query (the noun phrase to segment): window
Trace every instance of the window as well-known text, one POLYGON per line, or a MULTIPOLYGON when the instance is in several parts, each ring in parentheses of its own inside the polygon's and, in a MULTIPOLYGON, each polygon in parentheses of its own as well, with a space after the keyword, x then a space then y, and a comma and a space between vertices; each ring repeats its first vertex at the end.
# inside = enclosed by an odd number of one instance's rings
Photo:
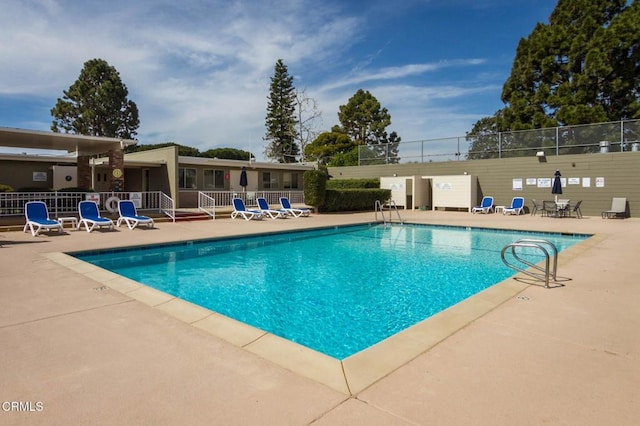
POLYGON ((277 173, 271 172, 263 172, 262 177, 262 183, 263 181, 262 188, 265 189, 278 189, 279 186, 278 177, 277 173))
POLYGON ((197 189, 196 178, 196 169, 179 168, 179 189, 197 189))
POLYGON ((224 182, 224 178, 225 174, 224 170, 218 170, 208 169, 204 171, 204 189, 224 189, 225 187, 224 182))
POLYGON ((298 175, 297 173, 285 172, 283 176, 283 187, 286 189, 297 189, 299 188, 298 183, 298 175))

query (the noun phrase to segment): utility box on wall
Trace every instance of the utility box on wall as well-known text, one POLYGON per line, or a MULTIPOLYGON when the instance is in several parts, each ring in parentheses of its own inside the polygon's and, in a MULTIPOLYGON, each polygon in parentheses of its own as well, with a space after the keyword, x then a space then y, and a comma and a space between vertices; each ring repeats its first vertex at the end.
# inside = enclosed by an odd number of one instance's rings
POLYGON ((65 188, 74 188, 78 186, 77 173, 77 167, 73 166, 67 166, 54 165, 52 168, 53 180, 53 184, 52 189, 57 190, 65 188))

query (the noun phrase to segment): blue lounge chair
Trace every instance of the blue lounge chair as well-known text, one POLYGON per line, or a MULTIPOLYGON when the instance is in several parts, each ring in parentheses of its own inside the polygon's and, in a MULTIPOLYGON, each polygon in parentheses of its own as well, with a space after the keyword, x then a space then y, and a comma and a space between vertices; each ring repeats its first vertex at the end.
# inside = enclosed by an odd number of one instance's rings
POLYGON ((268 203, 265 198, 258 197, 257 199, 258 207, 261 213, 268 216, 272 219, 281 218, 286 218, 288 214, 285 210, 281 209, 277 210, 270 208, 268 203))
POLYGON ((80 229, 83 223, 87 232, 92 232, 94 229, 99 228, 108 227, 110 231, 114 228, 114 224, 112 220, 101 216, 99 212, 97 204, 94 201, 87 200, 83 201, 80 201, 78 207, 79 215, 80 219, 76 229, 80 229))
POLYGON ((59 233, 63 232, 62 224, 57 221, 50 219, 47 206, 43 201, 30 201, 25 204, 25 213, 26 223, 23 229, 23 233, 29 228, 33 236, 37 236, 42 232, 56 229, 59 233))
POLYGON ((146 224, 150 228, 154 228, 154 223, 153 219, 147 216, 142 215, 138 215, 135 205, 132 200, 118 200, 118 210, 120 216, 117 221, 117 226, 120 226, 122 222, 125 222, 129 229, 134 229, 140 224, 146 224))
POLYGON ((301 217, 301 216, 305 217, 309 216, 311 211, 306 208, 293 208, 290 203, 288 197, 280 197, 280 202, 283 210, 289 214, 295 217, 301 217))
POLYGON ((493 201, 494 201, 492 196, 485 196, 482 200, 480 205, 472 208, 472 213, 480 212, 481 213, 489 213, 493 211, 493 201))
POLYGON ((514 197, 511 202, 511 206, 503 209, 503 214, 508 214, 506 213, 519 215, 523 213, 524 213, 524 198, 522 197, 514 197))
POLYGON ((245 206, 243 200, 239 198, 233 198, 233 205, 234 209, 231 215, 231 219, 235 219, 239 215, 246 220, 256 219, 257 220, 262 219, 262 213, 258 210, 248 210, 245 206))

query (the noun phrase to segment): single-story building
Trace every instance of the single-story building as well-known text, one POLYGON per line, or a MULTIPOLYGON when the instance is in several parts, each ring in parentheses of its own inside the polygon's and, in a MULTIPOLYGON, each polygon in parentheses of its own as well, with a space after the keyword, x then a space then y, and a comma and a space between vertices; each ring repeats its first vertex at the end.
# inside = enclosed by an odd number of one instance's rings
POLYGON ((314 169, 314 165, 296 163, 288 164, 182 156, 178 155, 178 147, 174 146, 122 155, 122 149, 137 141, 5 128, 0 128, 0 146, 18 148, 63 151, 57 155, 44 155, 0 153, 0 183, 12 187, 15 191, 28 190, 57 190, 67 188, 81 188, 92 189, 98 192, 135 192, 162 191, 173 199, 179 208, 197 207, 198 192, 275 191, 303 191, 303 172, 314 169), (247 187, 240 186, 240 175, 244 167, 247 177, 247 187), (80 163, 79 158, 87 158, 88 167, 84 169, 80 163))

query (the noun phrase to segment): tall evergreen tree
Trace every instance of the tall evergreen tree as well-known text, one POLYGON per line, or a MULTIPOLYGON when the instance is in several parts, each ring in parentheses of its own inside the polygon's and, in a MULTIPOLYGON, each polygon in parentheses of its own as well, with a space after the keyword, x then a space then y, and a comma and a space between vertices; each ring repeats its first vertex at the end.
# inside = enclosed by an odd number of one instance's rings
POLYGON ((63 92, 63 98, 58 98, 56 105, 52 108, 51 113, 54 119, 51 127, 52 131, 94 136, 113 137, 127 139, 133 139, 136 134, 139 123, 138 110, 136 104, 128 99, 128 90, 121 80, 118 71, 104 60, 100 59, 93 59, 86 62, 76 82, 71 85, 69 89, 63 92))
POLYGON ((502 132, 622 120, 640 117, 640 0, 559 0, 547 24, 538 23, 528 38, 521 39, 517 47, 510 76, 504 84, 501 99, 506 105, 492 117, 486 117, 478 121, 467 135, 472 142, 471 151, 477 153, 483 152, 482 157, 493 151, 497 153, 497 147, 487 149, 485 136, 490 129, 502 132))
POLYGON ((296 93, 293 83, 293 77, 288 74, 288 70, 281 58, 275 63, 274 74, 271 80, 266 119, 266 134, 265 139, 270 142, 265 151, 266 158, 274 159, 281 163, 287 163, 296 162, 296 157, 299 153, 299 147, 296 141, 298 137, 296 127, 297 123, 296 116, 296 93))
POLYGON ((358 145, 368 145, 381 158, 385 158, 384 162, 393 163, 399 163, 398 150, 401 139, 395 131, 388 135, 385 129, 391 124, 391 116, 386 108, 382 108, 380 103, 370 92, 359 89, 349 100, 347 104, 339 107, 338 117, 343 131, 358 145))

